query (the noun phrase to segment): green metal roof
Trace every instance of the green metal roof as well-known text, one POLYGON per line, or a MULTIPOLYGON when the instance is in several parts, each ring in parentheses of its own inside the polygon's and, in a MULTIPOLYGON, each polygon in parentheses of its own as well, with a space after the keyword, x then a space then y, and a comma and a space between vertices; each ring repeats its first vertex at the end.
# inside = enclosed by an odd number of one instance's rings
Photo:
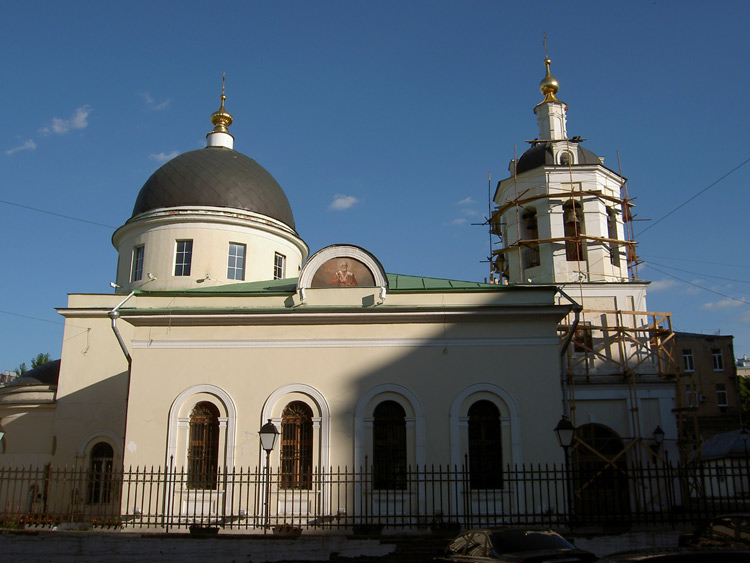
MULTIPOLYGON (((402 292, 490 291, 504 291, 512 288, 513 286, 435 278, 397 274, 386 274, 388 279, 388 290, 395 293, 402 292)), ((284 279, 234 283, 202 288, 187 289, 180 291, 154 291, 138 290, 137 294, 188 294, 192 295, 201 294, 238 294, 255 295, 291 294, 296 292, 298 278, 288 278, 284 279)))
POLYGON ((478 290, 497 289, 504 286, 500 286, 496 284, 435 278, 412 276, 397 274, 387 274, 390 291, 419 291, 432 290, 436 291, 455 290, 478 290))

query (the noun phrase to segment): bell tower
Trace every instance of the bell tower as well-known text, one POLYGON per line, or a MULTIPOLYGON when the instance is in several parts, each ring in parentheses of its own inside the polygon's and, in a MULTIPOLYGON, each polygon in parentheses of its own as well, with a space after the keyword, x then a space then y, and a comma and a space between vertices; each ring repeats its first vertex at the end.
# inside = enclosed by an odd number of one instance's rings
POLYGON ((604 165, 604 160, 583 146, 584 138, 567 135, 567 105, 558 98, 560 85, 550 72, 551 59, 545 57, 545 75, 540 83, 541 101, 534 107, 539 132, 523 155, 510 161, 508 177, 497 183, 491 225, 493 234, 501 237, 502 247, 492 252, 493 275, 506 284, 541 284, 558 286, 560 303, 574 301, 578 308, 559 324, 562 361, 560 379, 564 414, 580 430, 578 437, 583 440, 587 432, 606 427, 622 439, 623 450, 616 452, 597 451, 598 458, 616 460, 626 455, 637 461, 642 454, 650 455, 642 435, 654 427, 669 428, 670 441, 682 435, 682 419, 676 420, 672 411, 680 412, 684 388, 675 384, 677 371, 670 313, 649 312, 646 303, 647 281, 638 279, 635 269, 636 256, 630 228, 632 216, 623 176, 604 165))
POLYGON ((605 160, 582 146, 582 137, 567 137, 567 104, 558 99, 559 84, 550 71, 551 59, 545 58, 546 74, 539 84, 543 99, 534 109, 538 123, 538 137, 528 142, 532 146, 517 159, 511 160, 509 167, 510 175, 498 183, 494 199, 497 207, 492 220, 493 232, 501 237, 504 246, 494 256, 495 271, 507 283, 623 282, 628 280, 628 249, 633 246, 626 235, 626 223, 630 204, 620 195, 626 179, 603 165, 605 160))

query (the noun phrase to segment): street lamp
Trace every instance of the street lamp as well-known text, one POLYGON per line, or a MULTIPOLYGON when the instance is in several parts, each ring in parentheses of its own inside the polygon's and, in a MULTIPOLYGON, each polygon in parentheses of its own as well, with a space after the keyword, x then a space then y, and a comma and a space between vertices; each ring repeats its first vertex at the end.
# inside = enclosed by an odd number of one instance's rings
POLYGON ((658 424, 652 434, 653 438, 658 450, 663 442, 664 441, 665 433, 658 424))
POLYGON ((554 430, 560 446, 567 452, 567 450, 573 443, 575 428, 569 420, 567 416, 563 415, 554 430))
POLYGON ((658 456, 660 450, 665 437, 665 433, 663 429, 662 430, 659 424, 652 433, 653 444, 651 448, 654 463, 656 463, 658 456))
POLYGON ((566 498, 568 506, 568 512, 571 516, 573 511, 571 493, 571 486, 569 472, 569 449, 573 443, 575 431, 575 427, 570 421, 567 416, 563 415, 554 430, 559 444, 564 449, 565 471, 565 476, 566 498))
POLYGON ((279 431, 269 418, 267 423, 263 425, 259 431, 261 446, 266 453, 266 483, 265 506, 265 528, 264 533, 268 529, 270 521, 270 454, 274 447, 279 431))

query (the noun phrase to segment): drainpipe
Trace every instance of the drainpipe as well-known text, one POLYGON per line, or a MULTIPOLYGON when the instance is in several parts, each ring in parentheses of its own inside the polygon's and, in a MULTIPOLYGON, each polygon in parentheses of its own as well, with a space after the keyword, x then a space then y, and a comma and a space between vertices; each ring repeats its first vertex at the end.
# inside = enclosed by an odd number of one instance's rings
POLYGON ((132 363, 132 359, 127 349, 120 333, 117 327, 116 322, 120 315, 118 309, 134 295, 135 290, 133 290, 117 305, 107 314, 111 320, 111 327, 125 356, 128 363, 128 372, 130 372, 130 368, 132 363))
POLYGON ((560 351, 560 376, 562 395, 562 401, 563 415, 570 419, 570 414, 568 396, 567 359, 567 351, 574 335, 580 320, 580 314, 583 307, 575 301, 561 289, 557 287, 557 292, 571 303, 572 309, 574 316, 573 322, 568 332, 563 340, 560 351))
POLYGON ((128 364, 126 384, 125 406, 124 415, 123 429, 122 433, 123 443, 122 460, 124 465, 126 442, 127 416, 129 403, 130 383, 131 378, 132 358, 117 327, 117 320, 120 316, 118 309, 124 305, 134 294, 136 290, 133 290, 117 305, 107 314, 111 320, 111 327, 126 359, 128 364))

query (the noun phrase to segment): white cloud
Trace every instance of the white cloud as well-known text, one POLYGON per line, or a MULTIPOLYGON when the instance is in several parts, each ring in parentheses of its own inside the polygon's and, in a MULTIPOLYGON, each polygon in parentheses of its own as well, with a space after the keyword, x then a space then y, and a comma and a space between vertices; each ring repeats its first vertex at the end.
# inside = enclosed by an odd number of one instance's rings
POLYGON ((329 210, 337 211, 341 211, 346 210, 350 208, 359 202, 359 201, 356 197, 342 194, 338 194, 334 196, 333 200, 329 206, 329 210))
POLYGON ((475 200, 471 197, 469 196, 455 203, 457 204, 454 205, 471 205, 475 203, 475 200))
POLYGON ((166 162, 174 158, 179 154, 178 151, 172 151, 168 153, 160 152, 162 153, 153 153, 149 155, 149 159, 150 158, 159 162, 166 162))
POLYGON ((33 139, 29 139, 20 145, 5 151, 6 154, 9 155, 13 154, 13 153, 25 150, 34 150, 37 148, 36 144, 33 139))
POLYGON ((716 310, 732 308, 747 306, 747 304, 737 300, 733 299, 724 299, 718 301, 706 303, 701 306, 701 309, 706 310, 716 310))
POLYGON ((141 95, 149 108, 155 111, 160 111, 168 107, 172 101, 170 97, 161 102, 157 102, 152 98, 148 92, 142 92, 141 95))
POLYGON ((443 224, 445 225, 443 226, 461 226, 463 225, 468 221, 464 218, 458 218, 443 224))
POLYGON ((702 280, 693 280, 693 285, 689 285, 682 288, 681 292, 682 294, 691 295, 702 294, 705 290, 701 284, 702 280))
POLYGON ((678 285, 677 281, 666 279, 653 281, 648 287, 648 293, 667 290, 672 288, 678 285))
POLYGON ((88 123, 88 116, 93 110, 92 106, 85 105, 76 109, 69 119, 64 119, 53 116, 51 126, 42 127, 41 132, 46 135, 53 133, 58 134, 63 134, 73 129, 82 129, 87 127, 88 123))

